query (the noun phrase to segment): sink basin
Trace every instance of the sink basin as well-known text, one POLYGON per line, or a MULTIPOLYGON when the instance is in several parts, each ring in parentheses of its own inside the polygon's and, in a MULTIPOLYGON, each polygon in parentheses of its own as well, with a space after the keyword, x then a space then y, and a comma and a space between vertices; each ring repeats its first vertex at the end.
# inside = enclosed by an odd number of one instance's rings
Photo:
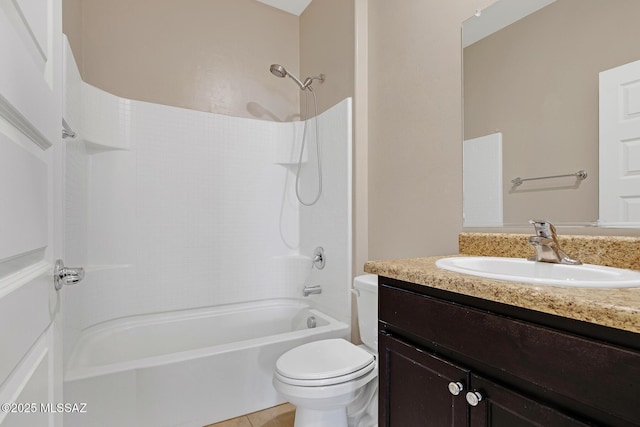
POLYGON ((531 261, 521 258, 485 257, 474 256, 470 257, 454 257, 439 259, 435 264, 439 268, 461 273, 493 279, 542 285, 573 287, 604 288, 617 288, 640 287, 640 272, 629 270, 588 264, 578 265, 565 265, 531 261))

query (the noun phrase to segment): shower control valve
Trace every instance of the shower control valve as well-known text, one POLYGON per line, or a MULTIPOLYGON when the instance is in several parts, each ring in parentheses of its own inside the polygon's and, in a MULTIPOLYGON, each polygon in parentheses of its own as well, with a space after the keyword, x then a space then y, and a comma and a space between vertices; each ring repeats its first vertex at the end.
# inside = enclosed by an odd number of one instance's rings
POLYGON ((321 247, 317 247, 314 251, 313 263, 313 267, 314 267, 320 270, 324 268, 325 264, 325 258, 324 249, 321 247))

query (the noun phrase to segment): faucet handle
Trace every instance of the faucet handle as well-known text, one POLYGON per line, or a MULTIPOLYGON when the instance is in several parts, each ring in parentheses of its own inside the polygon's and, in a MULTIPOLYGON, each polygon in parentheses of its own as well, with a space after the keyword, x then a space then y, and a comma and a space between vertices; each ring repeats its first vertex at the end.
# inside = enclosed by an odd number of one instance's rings
POLYGON ((546 221, 534 220, 528 221, 535 227, 536 236, 529 237, 529 242, 533 245, 536 250, 536 256, 528 258, 529 260, 573 265, 582 264, 579 260, 571 258, 561 249, 557 238, 557 234, 554 225, 546 221))
POLYGON ((317 247, 314 251, 314 256, 312 262, 312 268, 314 267, 320 270, 324 268, 325 267, 326 259, 323 247, 317 247))
POLYGON ((542 237, 553 239, 555 240, 556 236, 556 230, 554 226, 549 222, 541 220, 530 220, 529 223, 534 226, 536 235, 542 237))

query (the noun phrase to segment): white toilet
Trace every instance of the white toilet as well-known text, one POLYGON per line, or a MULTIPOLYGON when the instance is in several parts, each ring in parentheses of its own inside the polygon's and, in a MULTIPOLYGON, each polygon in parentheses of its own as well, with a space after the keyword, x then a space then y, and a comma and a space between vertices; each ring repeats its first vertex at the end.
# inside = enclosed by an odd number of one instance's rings
POLYGON ((376 275, 364 275, 354 278, 354 293, 357 297, 359 328, 363 345, 357 346, 343 339, 331 339, 312 342, 297 347, 283 354, 277 361, 273 381, 274 388, 296 407, 295 422, 294 427, 377 427, 377 376, 378 372, 377 359, 378 344, 377 333, 377 312, 378 292, 376 275))

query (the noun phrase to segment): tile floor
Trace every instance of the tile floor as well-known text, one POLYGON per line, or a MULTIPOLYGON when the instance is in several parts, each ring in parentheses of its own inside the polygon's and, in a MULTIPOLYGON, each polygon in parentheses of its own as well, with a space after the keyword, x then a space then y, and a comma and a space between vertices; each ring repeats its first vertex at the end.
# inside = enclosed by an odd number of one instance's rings
POLYGON ((228 420, 206 426, 204 427, 293 427, 294 423, 295 406, 286 403, 281 405, 228 420))

